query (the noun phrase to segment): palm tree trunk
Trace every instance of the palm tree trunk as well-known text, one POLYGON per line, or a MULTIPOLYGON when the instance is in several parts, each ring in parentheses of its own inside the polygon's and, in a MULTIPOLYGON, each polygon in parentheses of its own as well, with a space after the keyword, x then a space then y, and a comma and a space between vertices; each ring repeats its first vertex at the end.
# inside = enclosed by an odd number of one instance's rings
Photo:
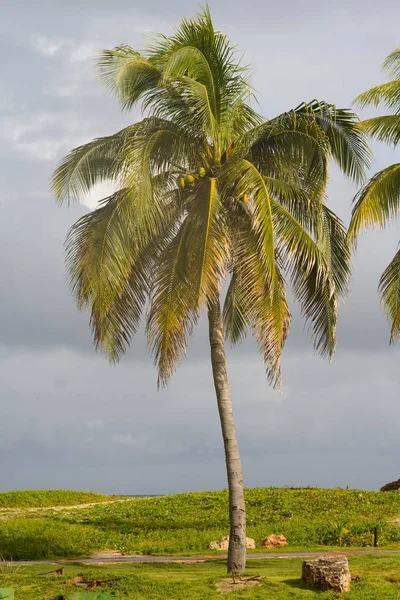
POLYGON ((209 334, 212 368, 224 445, 229 492, 230 534, 228 556, 228 573, 239 574, 244 573, 246 561, 246 518, 242 471, 240 456, 233 415, 232 403, 227 374, 223 327, 219 297, 208 304, 209 334))

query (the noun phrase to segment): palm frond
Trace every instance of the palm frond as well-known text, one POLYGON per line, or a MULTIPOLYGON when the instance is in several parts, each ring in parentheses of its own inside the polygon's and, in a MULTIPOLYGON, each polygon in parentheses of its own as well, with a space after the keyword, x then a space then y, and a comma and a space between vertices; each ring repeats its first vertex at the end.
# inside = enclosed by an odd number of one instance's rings
POLYGON ((400 115, 388 115, 376 117, 362 121, 360 125, 369 135, 374 137, 379 140, 389 144, 393 144, 395 146, 400 142, 400 115))
POLYGON ((336 332, 338 301, 341 295, 346 292, 349 272, 349 253, 343 241, 339 242, 333 239, 336 230, 341 229, 340 235, 344 239, 344 231, 340 222, 329 212, 322 217, 327 222, 323 236, 317 242, 313 239, 287 210, 277 202, 272 201, 271 205, 277 239, 277 244, 283 267, 290 277, 292 283, 295 296, 300 303, 303 314, 311 326, 316 350, 322 355, 332 357, 336 346, 336 332))
MULTIPOLYGON (((106 320, 109 308, 117 301, 129 278, 137 249, 132 245, 132 231, 134 227, 134 216, 131 209, 133 192, 129 190, 120 190, 112 196, 98 209, 82 217, 71 229, 68 235, 66 244, 67 252, 67 262, 72 286, 79 308, 91 308, 91 321, 96 343, 100 344, 108 337, 103 335, 103 324, 106 320)), ((145 299, 146 289, 142 290, 139 285, 132 307, 132 321, 136 324, 140 315, 140 311, 145 299)), ((113 360, 117 357, 112 347, 106 346, 105 349, 113 360)))
POLYGON ((320 196, 327 180, 327 159, 330 155, 329 141, 319 124, 292 111, 284 114, 255 128, 242 138, 243 151, 239 146, 239 152, 243 152, 256 167, 263 176, 278 179, 301 187, 310 194, 320 196))
POLYGON ((223 319, 225 335, 233 346, 238 345, 246 336, 246 331, 248 324, 246 321, 246 310, 244 304, 246 299, 241 281, 240 272, 233 266, 231 279, 229 284, 224 303, 223 312, 223 319))
POLYGON ((182 93, 186 98, 191 107, 191 118, 198 130, 204 132, 205 135, 212 140, 216 140, 218 135, 218 123, 215 114, 214 114, 208 91, 205 85, 188 77, 183 78, 182 93))
POLYGON ((199 184, 193 192, 192 196, 191 207, 178 232, 166 248, 155 273, 155 283, 147 325, 148 339, 158 368, 160 385, 165 385, 186 350, 187 340, 198 318, 201 305, 216 297, 221 285, 228 258, 228 245, 226 239, 226 229, 216 179, 210 178, 199 184))
POLYGON ((266 270, 266 276, 271 282, 274 276, 275 264, 274 237, 269 193, 264 179, 253 163, 245 159, 233 157, 233 159, 225 164, 220 175, 225 195, 232 193, 235 198, 239 200, 246 194, 250 197, 254 208, 254 215, 253 226, 257 234, 266 270))
POLYGON ((235 49, 224 34, 214 28, 210 13, 207 7, 193 19, 183 19, 173 36, 169 37, 159 35, 155 38, 153 46, 148 49, 146 54, 152 63, 158 65, 160 69, 164 70, 169 80, 186 76, 194 82, 202 84, 206 89, 212 113, 219 127, 228 122, 235 101, 249 90, 248 78, 249 72, 248 68, 240 65, 235 55, 235 49))
POLYGON ((298 115, 314 120, 318 123, 328 138, 332 156, 344 173, 355 181, 359 182, 363 179, 365 172, 365 168, 370 164, 371 154, 367 143, 367 139, 359 123, 359 119, 355 113, 348 109, 341 109, 329 104, 315 100, 311 101, 313 102, 300 104, 294 111, 298 115))
POLYGON ((202 156, 201 152, 204 147, 204 140, 200 139, 193 140, 174 123, 153 117, 141 122, 140 133, 128 141, 124 149, 123 158, 128 167, 124 169, 123 178, 124 185, 137 190, 136 201, 137 219, 141 220, 145 226, 151 229, 153 220, 162 218, 163 204, 166 193, 176 189, 176 183, 174 173, 193 167, 198 164, 202 156))
POLYGON ((141 99, 145 98, 148 93, 159 85, 162 77, 161 71, 147 59, 128 45, 121 45, 109 50, 104 50, 98 60, 97 66, 99 73, 100 79, 111 93, 116 96, 123 109, 129 110, 141 99))
POLYGON ((354 103, 360 107, 363 108, 370 105, 377 107, 382 104, 397 114, 400 110, 400 79, 397 79, 374 87, 364 92, 355 98, 354 103))
POLYGON ((155 272, 153 276, 153 287, 150 307, 147 319, 146 327, 148 343, 154 357, 154 362, 158 372, 158 386, 164 386, 174 372, 177 365, 186 352, 187 342, 198 319, 199 313, 194 301, 188 279, 185 246, 185 242, 189 223, 187 219, 181 225, 175 236, 170 240, 155 267, 155 272))
POLYGON ((349 285, 351 273, 351 255, 347 237, 347 230, 342 220, 325 205, 323 204, 321 218, 321 226, 319 235, 317 235, 317 241, 327 261, 330 273, 333 279, 335 287, 335 293, 338 299, 345 298, 349 291, 349 285))
POLYGON ((51 191, 60 203, 80 202, 95 184, 107 180, 117 180, 123 167, 121 156, 124 146, 129 138, 135 136, 138 128, 134 125, 126 128, 114 135, 95 139, 89 143, 78 147, 69 152, 56 169, 51 180, 51 191))
POLYGON ((383 68, 387 70, 392 77, 400 78, 400 48, 397 48, 387 56, 383 63, 383 68))
POLYGON ((166 85, 171 78, 188 79, 200 84, 204 86, 208 99, 213 117, 217 118, 217 91, 212 70, 210 64, 200 48, 189 46, 182 46, 171 53, 163 67, 163 81, 166 85))
POLYGON ((400 206, 400 162, 386 168, 375 174, 359 192, 354 200, 354 206, 348 232, 349 239, 353 244, 361 229, 376 226, 384 227, 391 218, 398 214, 400 206))
POLYGON ((391 262, 385 270, 379 282, 379 289, 383 309, 387 317, 391 324, 391 332, 390 339, 391 343, 399 339, 400 337, 400 251, 398 251, 391 262))
POLYGON ((251 329, 255 337, 266 368, 268 381, 274 386, 280 385, 281 379, 280 359, 290 323, 290 314, 286 299, 283 279, 276 263, 272 276, 266 277, 267 271, 257 232, 253 224, 253 220, 250 213, 237 214, 232 224, 233 231, 232 246, 233 275, 224 304, 225 334, 232 344, 237 343, 245 334, 247 328, 251 329))
POLYGON ((186 245, 187 259, 192 271, 192 285, 198 307, 208 300, 212 300, 218 294, 225 271, 229 256, 229 251, 225 215, 218 188, 218 184, 216 178, 210 178, 199 184, 193 194, 193 205, 187 218, 190 222, 186 245))

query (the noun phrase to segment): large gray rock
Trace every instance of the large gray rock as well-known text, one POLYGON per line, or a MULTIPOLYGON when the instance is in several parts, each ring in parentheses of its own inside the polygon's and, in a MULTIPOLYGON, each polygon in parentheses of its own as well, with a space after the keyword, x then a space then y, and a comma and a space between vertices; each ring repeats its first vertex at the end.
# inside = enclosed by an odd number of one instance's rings
POLYGON ((332 590, 340 592, 345 592, 350 590, 351 575, 349 570, 347 557, 343 556, 336 556, 334 557, 323 557, 311 560, 307 560, 303 562, 302 571, 302 579, 306 585, 322 590, 332 590))

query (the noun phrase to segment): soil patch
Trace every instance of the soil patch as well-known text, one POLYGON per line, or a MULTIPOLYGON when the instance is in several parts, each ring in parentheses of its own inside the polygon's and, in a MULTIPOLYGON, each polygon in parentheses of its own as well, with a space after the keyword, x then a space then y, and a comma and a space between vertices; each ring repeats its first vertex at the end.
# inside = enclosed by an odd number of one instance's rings
POLYGON ((261 585, 264 581, 265 577, 261 576, 255 576, 251 577, 243 577, 240 579, 235 579, 235 580, 231 577, 220 580, 217 585, 217 589, 222 593, 229 593, 248 588, 261 585))

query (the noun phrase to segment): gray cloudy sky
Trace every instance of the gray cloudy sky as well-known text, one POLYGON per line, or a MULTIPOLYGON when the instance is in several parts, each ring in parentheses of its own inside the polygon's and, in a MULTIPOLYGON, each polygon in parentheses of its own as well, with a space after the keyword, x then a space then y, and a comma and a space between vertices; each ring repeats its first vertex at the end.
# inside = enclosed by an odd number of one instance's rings
MULTIPOLYGON (((58 160, 71 148, 94 137, 109 134, 138 117, 137 113, 122 116, 116 103, 105 95, 96 81, 92 59, 100 49, 124 42, 136 46, 143 44, 142 35, 154 31, 170 32, 177 20, 196 11, 199 3, 191 0, 84 0, 2 0, 0 26, 1 76, 0 115, 0 490, 23 488, 80 488, 115 493, 146 494, 225 487, 223 455, 204 326, 197 330, 187 356, 167 390, 156 392, 156 376, 142 336, 137 337, 127 357, 115 368, 93 350, 86 316, 77 312, 67 287, 63 261, 63 243, 68 227, 95 202, 101 190, 86 200, 87 207, 57 208, 48 191, 48 180, 58 160)), ((281 397, 267 386, 261 361, 250 342, 229 353, 229 370, 247 486, 292 485, 344 486, 374 488, 400 476, 399 348, 388 347, 388 328, 380 310, 376 292, 378 276, 396 250, 399 228, 397 223, 385 232, 372 232, 363 236, 355 262, 352 295, 341 311, 338 353, 332 366, 315 356, 297 311, 284 357, 284 392, 281 397)), ((397 0, 369 1, 273 0, 209 1, 216 25, 227 33, 254 66, 254 82, 263 112, 268 118, 314 97, 347 107, 358 93, 386 79, 380 69, 381 60, 399 43, 400 6, 397 0)), ((347 222, 354 188, 332 170, 330 185, 330 204, 347 222)), ((377 145, 374 170, 398 159, 395 151, 377 145)))

